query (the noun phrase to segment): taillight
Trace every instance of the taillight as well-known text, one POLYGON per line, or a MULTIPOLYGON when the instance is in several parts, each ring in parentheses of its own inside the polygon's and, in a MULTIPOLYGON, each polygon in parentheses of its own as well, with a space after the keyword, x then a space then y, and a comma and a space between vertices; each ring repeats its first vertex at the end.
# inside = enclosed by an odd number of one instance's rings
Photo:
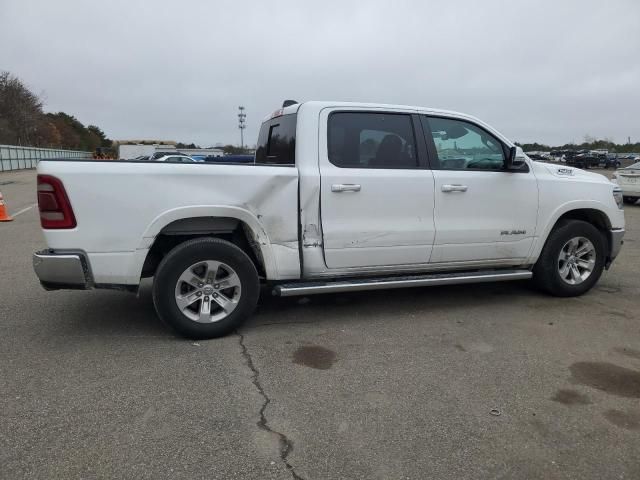
POLYGON ((58 178, 47 175, 37 175, 37 185, 38 203, 40 214, 41 226, 45 229, 70 229, 76 227, 76 220, 70 203, 62 182, 58 178))

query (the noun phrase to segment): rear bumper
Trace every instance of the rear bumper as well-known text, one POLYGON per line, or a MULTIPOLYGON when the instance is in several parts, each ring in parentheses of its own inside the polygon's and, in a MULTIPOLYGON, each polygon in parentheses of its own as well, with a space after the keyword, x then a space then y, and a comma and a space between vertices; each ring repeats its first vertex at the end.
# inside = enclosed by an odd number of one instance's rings
POLYGON ((640 184, 631 184, 633 185, 626 184, 622 184, 618 183, 618 185, 621 189, 623 193, 623 196, 640 196, 640 184))
POLYGON ((83 252, 57 252, 50 250, 44 250, 33 254, 33 264, 34 270, 44 288, 48 290, 65 289, 88 289, 93 287, 93 282, 89 264, 83 252))
POLYGON ((623 238, 625 233, 625 229, 613 229, 609 231, 609 241, 610 247, 609 254, 606 265, 607 269, 613 261, 618 255, 620 251, 623 244, 623 238))

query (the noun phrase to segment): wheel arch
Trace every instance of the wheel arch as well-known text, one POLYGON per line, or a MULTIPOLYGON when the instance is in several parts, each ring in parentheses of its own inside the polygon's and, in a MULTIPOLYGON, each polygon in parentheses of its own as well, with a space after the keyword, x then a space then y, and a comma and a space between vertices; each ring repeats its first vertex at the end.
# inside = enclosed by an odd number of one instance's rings
POLYGON ((572 202, 572 203, 561 206, 551 215, 550 219, 538 236, 538 240, 532 253, 531 259, 533 263, 537 260, 550 234, 557 225, 562 221, 571 219, 584 221, 593 225, 602 233, 606 243, 607 250, 610 250, 610 232, 612 224, 610 219, 602 205, 598 202, 572 202))
POLYGON ((138 278, 152 276, 160 261, 170 249, 187 240, 199 237, 210 236, 223 238, 235 244, 245 251, 253 260, 258 271, 268 279, 277 278, 277 271, 269 238, 257 217, 249 211, 241 208, 224 206, 217 207, 203 206, 177 208, 164 213, 156 218, 146 230, 137 250, 136 269, 135 274, 138 278))
POLYGON ((578 209, 570 210, 561 215, 556 222, 556 224, 560 221, 566 219, 582 220, 593 225, 601 231, 605 232, 611 229, 611 221, 604 211, 591 208, 578 209))

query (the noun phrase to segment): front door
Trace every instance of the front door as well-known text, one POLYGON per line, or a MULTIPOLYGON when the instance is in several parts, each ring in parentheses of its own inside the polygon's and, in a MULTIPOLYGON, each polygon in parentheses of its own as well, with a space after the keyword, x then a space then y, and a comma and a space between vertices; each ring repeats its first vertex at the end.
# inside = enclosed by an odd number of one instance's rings
POLYGON ((509 148, 495 136, 479 125, 458 119, 422 116, 435 182, 435 228, 437 232, 431 259, 432 263, 444 263, 459 262, 516 263, 527 258, 533 243, 537 220, 538 200, 538 191, 536 178, 529 168, 514 172, 505 170, 505 159, 509 148))
POLYGON ((325 261, 328 268, 339 269, 355 267, 387 266, 424 264, 429 262, 435 234, 433 214, 434 200, 434 180, 432 172, 427 168, 423 137, 417 137, 415 132, 420 132, 419 118, 410 114, 385 111, 357 111, 326 110, 321 113, 320 131, 321 216, 325 261))

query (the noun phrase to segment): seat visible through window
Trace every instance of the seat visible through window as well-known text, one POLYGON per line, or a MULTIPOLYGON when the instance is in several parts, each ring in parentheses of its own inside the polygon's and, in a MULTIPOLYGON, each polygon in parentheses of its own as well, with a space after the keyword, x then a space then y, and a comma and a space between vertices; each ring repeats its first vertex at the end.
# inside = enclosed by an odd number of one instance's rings
POLYGON ((336 166, 344 168, 374 168, 379 169, 402 168, 418 168, 415 141, 411 117, 405 114, 395 114, 371 112, 335 112, 329 117, 328 130, 328 154, 330 162, 336 166))

